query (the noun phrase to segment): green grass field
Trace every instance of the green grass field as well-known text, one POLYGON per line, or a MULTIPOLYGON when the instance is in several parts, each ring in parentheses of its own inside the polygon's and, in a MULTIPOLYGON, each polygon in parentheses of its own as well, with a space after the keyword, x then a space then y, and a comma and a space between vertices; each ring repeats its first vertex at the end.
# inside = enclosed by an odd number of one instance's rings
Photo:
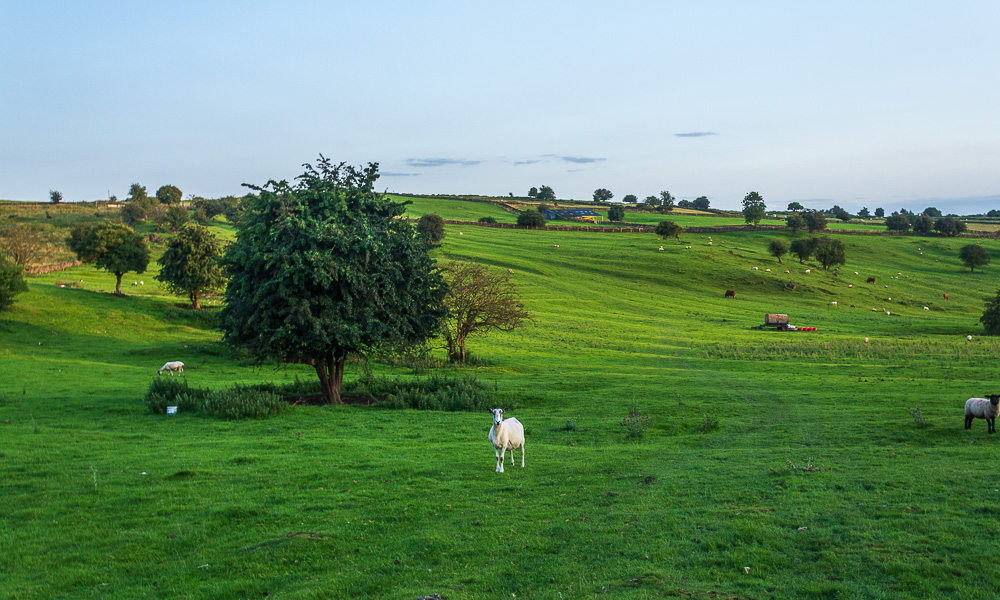
MULTIPOLYGON (((186 414, 169 417, 148 413, 140 398, 164 361, 183 360, 190 385, 202 387, 314 378, 304 366, 250 366, 219 344, 213 325, 218 298, 197 314, 153 280, 156 270, 125 277, 126 298, 112 297, 114 276, 85 266, 29 279, 30 289, 0 321, 0 598, 413 598, 437 592, 444 598, 997 598, 1000 584, 992 569, 1000 514, 1000 483, 991 465, 1000 445, 981 420, 965 432, 961 408, 968 397, 996 392, 1000 342, 980 335, 983 300, 999 287, 996 264, 972 274, 956 260, 964 239, 844 236, 848 261, 837 273, 766 255, 767 243, 787 233, 743 232, 681 235, 681 246, 646 234, 613 235, 450 226, 438 256, 509 268, 536 322, 521 332, 470 341, 477 365, 437 372, 475 376, 496 388, 499 401, 526 426, 526 465, 495 474, 489 414, 394 410, 377 406, 293 407, 276 419, 225 422, 186 414), (819 331, 787 333, 751 329, 769 312, 788 312, 793 323, 819 331), (621 423, 633 404, 653 420, 644 438, 627 438, 621 423), (83 287, 59 288, 58 283, 83 279, 83 287)), ((420 199, 408 211, 486 216, 491 205, 463 206, 420 199)), ((373 364, 375 374, 414 378, 409 368, 373 364)), ((997 240, 978 240, 997 257, 997 240)), ((217 231, 231 239, 233 229, 216 223, 217 231)))

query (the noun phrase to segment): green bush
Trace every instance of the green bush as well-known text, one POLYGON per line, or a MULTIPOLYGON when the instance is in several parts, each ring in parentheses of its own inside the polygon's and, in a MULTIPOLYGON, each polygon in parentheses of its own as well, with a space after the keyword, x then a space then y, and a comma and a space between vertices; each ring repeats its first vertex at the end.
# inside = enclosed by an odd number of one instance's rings
POLYGON ((145 405, 155 414, 165 414, 167 406, 178 406, 178 412, 198 412, 201 400, 209 391, 189 387, 185 379, 166 378, 158 377, 152 381, 144 398, 145 405))
POLYGON ((201 410, 205 415, 225 419, 234 420, 248 418, 266 418, 279 415, 288 405, 280 396, 273 392, 236 385, 235 387, 206 394, 201 403, 201 410))
POLYGON ((491 216, 489 216, 479 217, 478 222, 483 223, 488 223, 492 224, 497 222, 495 218, 491 216))

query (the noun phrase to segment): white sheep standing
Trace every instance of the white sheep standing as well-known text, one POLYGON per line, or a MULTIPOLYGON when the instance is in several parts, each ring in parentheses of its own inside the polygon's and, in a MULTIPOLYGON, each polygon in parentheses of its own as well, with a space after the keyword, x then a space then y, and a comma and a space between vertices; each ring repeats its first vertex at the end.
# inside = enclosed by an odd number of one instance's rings
POLYGON ((173 372, 179 371, 181 375, 184 375, 184 363, 180 361, 172 361, 164 364, 158 371, 158 375, 162 375, 162 372, 166 371, 170 372, 170 375, 173 376, 173 372))
POLYGON ((503 465, 505 451, 510 449, 512 465, 514 467, 514 450, 520 446, 522 457, 522 469, 524 465, 524 430, 522 424, 515 418, 503 419, 503 409, 489 409, 493 416, 493 425, 490 430, 488 438, 494 448, 497 460, 496 472, 503 473, 504 469, 503 465))
POLYGON ((995 433, 995 420, 1000 411, 1000 394, 991 394, 989 399, 979 398, 971 398, 966 401, 965 406, 965 429, 970 429, 974 419, 979 418, 985 419, 987 422, 989 435, 995 433))

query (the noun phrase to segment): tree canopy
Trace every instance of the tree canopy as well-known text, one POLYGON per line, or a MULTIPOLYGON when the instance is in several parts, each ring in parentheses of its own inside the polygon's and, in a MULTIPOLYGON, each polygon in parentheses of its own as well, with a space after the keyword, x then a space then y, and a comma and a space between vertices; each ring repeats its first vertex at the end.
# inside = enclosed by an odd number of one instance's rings
POLYGON ((169 184, 160 187, 156 193, 156 197, 161 203, 170 205, 179 204, 182 199, 182 193, 180 189, 175 186, 169 184))
POLYGON ((879 207, 875 209, 875 214, 874 212, 875 217, 880 218, 884 217, 885 213, 883 208, 879 207))
POLYGON ((967 227, 965 223, 951 216, 944 216, 935 220, 934 225, 935 230, 948 237, 953 237, 966 231, 967 227))
POLYGON ((774 239, 769 243, 768 252, 777 259, 780 264, 784 255, 788 253, 789 248, 785 241, 781 239, 774 239))
POLYGON ((822 210, 807 210, 802 213, 801 214, 806 227, 810 233, 812 233, 827 229, 827 221, 826 216, 822 210))
POLYGON ((975 267, 980 266, 984 266, 990 263, 990 257, 988 253, 982 246, 975 244, 970 244, 962 247, 959 252, 959 258, 966 266, 970 267, 970 271, 974 272, 975 267))
POLYGON ((911 218, 908 218, 912 225, 913 231, 921 233, 932 233, 934 226, 934 219, 926 214, 922 214, 920 215, 915 215, 911 218))
POLYGON ((545 217, 537 210, 528 208, 518 215, 517 224, 522 226, 535 227, 545 226, 545 217))
POLYGON ((804 263, 811 256, 813 251, 818 243, 818 239, 813 237, 795 239, 790 246, 790 252, 799 258, 800 263, 804 263))
POLYGON ((679 236, 683 229, 684 228, 675 222, 667 220, 659 222, 655 229, 655 233, 663 238, 676 237, 679 241, 679 236))
POLYGON ((612 199, 614 195, 611 191, 605 188, 600 188, 595 190, 593 194, 593 200, 596 202, 606 202, 612 199))
POLYGON ((893 214, 885 219, 885 226, 888 231, 907 231, 910 229, 911 225, 910 221, 906 215, 898 213, 893 214))
POLYGON ((708 210, 710 206, 710 200, 705 196, 700 196, 691 202, 691 208, 699 210, 708 210))
POLYGON ((50 198, 50 202, 54 204, 58 204, 62 202, 63 198, 62 193, 56 190, 50 190, 49 194, 50 198))
POLYGON ((608 212, 608 220, 615 222, 620 222, 624 220, 625 211, 623 206, 620 204, 610 205, 608 212))
POLYGON ((846 254, 846 246, 842 241, 824 236, 816 244, 813 253, 817 261, 819 261, 825 271, 833 266, 845 264, 846 254))
POLYGON ((129 226, 119 223, 106 223, 89 226, 79 226, 73 229, 69 241, 70 249, 74 251, 82 262, 92 262, 98 268, 115 274, 116 280, 115 295, 121 296, 121 279, 126 272, 144 273, 150 260, 150 250, 144 238, 137 234, 129 226))
POLYGON ((249 186, 258 193, 245 199, 245 209, 239 220, 235 242, 228 247, 222 264, 230 279, 225 294, 226 304, 219 316, 224 342, 248 349, 259 362, 269 358, 305 363, 314 366, 327 402, 339 405, 345 364, 348 356, 421 343, 436 334, 447 311, 443 303, 446 287, 429 252, 430 246, 407 221, 397 218, 405 212, 405 204, 395 202, 373 189, 379 172, 377 162, 362 168, 333 164, 321 155, 317 165, 307 165, 295 184, 270 180, 263 186, 249 186))
POLYGON ((798 231, 806 227, 806 222, 802 215, 798 212, 794 212, 788 216, 786 220, 786 225, 792 229, 792 234, 797 235, 798 231))
POLYGON ((0 248, 0 312, 9 310, 13 304, 16 295, 27 291, 28 287, 23 277, 23 267, 8 259, 4 251, 0 248))
POLYGON ((444 219, 439 215, 435 213, 428 213, 421 216, 418 220, 416 227, 417 232, 425 236, 430 244, 435 245, 439 244, 445 237, 445 226, 444 219))
POLYGON ((539 187, 537 195, 537 199, 542 200, 555 200, 556 196, 552 187, 545 185, 539 187))
POLYGON ((995 297, 987 299, 984 304, 984 311, 979 321, 984 325, 985 333, 992 336, 1000 335, 1000 289, 998 289, 995 297))
POLYGON ((623 197, 623 202, 626 203, 637 203, 638 199, 636 195, 632 194, 628 194, 623 197))
POLYGON ((796 211, 803 210, 804 206, 800 203, 796 201, 788 203, 787 208, 788 211, 796 211))
POLYGON ((660 191, 660 197, 662 210, 665 212, 671 212, 675 205, 675 199, 669 191, 660 191))
POLYGON ((448 289, 445 301, 449 314, 444 323, 444 333, 448 352, 452 361, 466 361, 466 339, 471 336, 483 336, 492 331, 510 332, 522 326, 532 317, 525 308, 515 285, 511 280, 510 274, 478 263, 450 261, 442 266, 448 289))
POLYGON ((852 219, 852 215, 844 209, 838 205, 834 205, 830 210, 830 213, 834 215, 837 218, 844 222, 848 222, 852 219))
POLYGON ((205 226, 192 225, 183 228, 170 242, 165 252, 158 261, 162 268, 155 279, 165 283, 168 290, 177 295, 187 296, 195 310, 200 310, 200 295, 223 287, 225 282, 220 263, 222 248, 220 242, 205 226))
POLYGON ((744 198, 742 202, 743 207, 742 211, 746 223, 751 224, 756 227, 763 218, 765 214, 766 208, 763 198, 757 191, 750 191, 744 198))

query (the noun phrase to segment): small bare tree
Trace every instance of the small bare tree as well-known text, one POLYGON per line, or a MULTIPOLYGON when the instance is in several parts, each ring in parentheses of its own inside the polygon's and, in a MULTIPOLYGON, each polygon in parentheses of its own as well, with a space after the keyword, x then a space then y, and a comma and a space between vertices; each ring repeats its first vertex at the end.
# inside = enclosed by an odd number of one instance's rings
POLYGON ((16 224, 0 229, 0 249, 4 250, 12 261, 19 266, 26 267, 35 262, 41 251, 42 245, 42 239, 38 232, 24 225, 16 224))
POLYGON ((444 301, 450 313, 444 324, 445 339, 451 360, 464 362, 466 358, 466 341, 469 336, 483 336, 494 330, 505 332, 513 331, 532 319, 531 315, 525 308, 515 285, 510 279, 510 274, 477 263, 450 261, 441 268, 450 290, 444 301))

